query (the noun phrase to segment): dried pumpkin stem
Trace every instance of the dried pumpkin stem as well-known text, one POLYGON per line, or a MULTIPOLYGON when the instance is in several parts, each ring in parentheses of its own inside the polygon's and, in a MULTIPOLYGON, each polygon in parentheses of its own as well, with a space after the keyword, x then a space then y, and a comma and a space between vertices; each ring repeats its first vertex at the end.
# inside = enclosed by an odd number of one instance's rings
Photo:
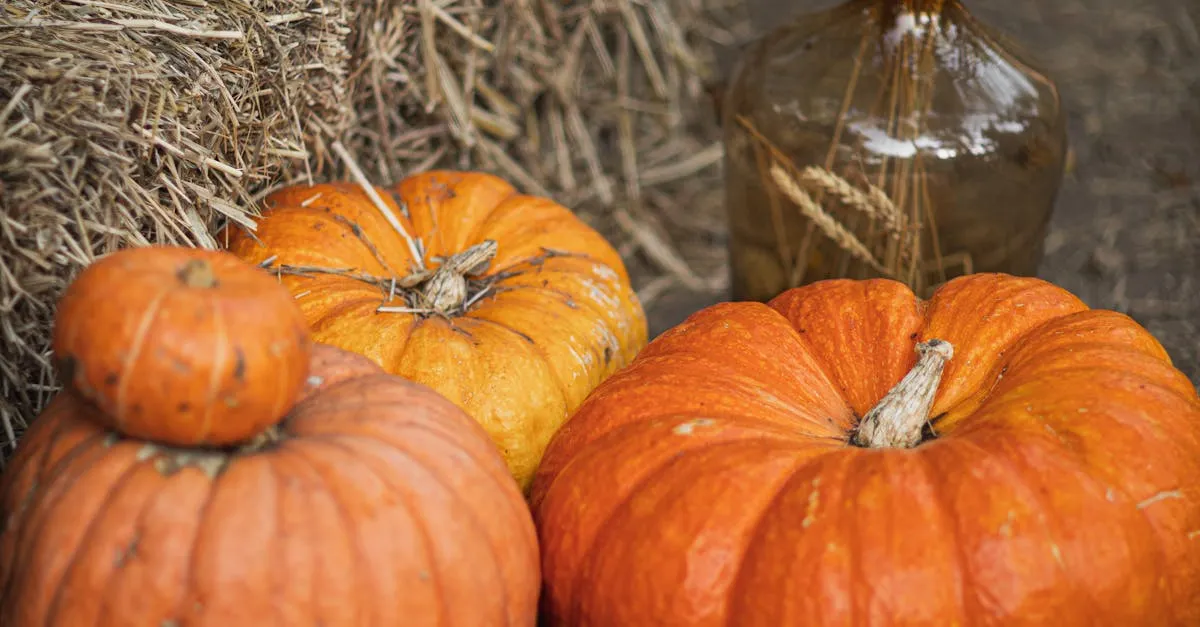
MULTIPOLYGON (((155 442, 144 442, 137 454, 139 460, 153 459, 155 469, 164 476, 170 476, 186 468, 197 468, 212 480, 220 475, 236 457, 256 454, 282 441, 287 437, 279 425, 273 425, 243 444, 224 448, 188 447, 177 447, 155 442)), ((112 437, 114 443, 122 438, 114 433, 112 437)))
POLYGON ((211 288, 216 287, 217 281, 211 264, 204 260, 200 259, 194 259, 189 261, 180 268, 176 275, 180 282, 188 287, 197 288, 211 288))
MULTIPOLYGON (((479 274, 485 270, 497 253, 497 243, 493 240, 486 240, 446 259, 418 289, 418 309, 424 309, 439 315, 449 315, 461 309, 469 298, 467 275, 479 274)), ((379 311, 387 311, 384 307, 379 311)))
POLYGON ((405 304, 401 306, 383 304, 376 308, 375 312, 442 316, 449 317, 463 313, 488 294, 495 294, 508 288, 498 287, 497 283, 539 267, 549 259, 563 257, 586 257, 586 255, 542 247, 538 256, 519 260, 508 267, 486 273, 498 252, 498 244, 493 240, 486 240, 448 257, 432 257, 431 261, 441 264, 438 268, 417 271, 403 277, 369 275, 350 268, 332 268, 316 266, 295 266, 276 263, 276 257, 271 257, 260 263, 260 267, 275 274, 308 277, 322 274, 346 277, 375 286, 384 293, 386 303, 393 302, 393 297, 400 296, 405 304))
POLYGON ((883 399, 864 416, 854 436, 854 444, 868 448, 911 448, 921 442, 923 429, 929 418, 929 414, 946 364, 953 356, 953 345, 937 338, 916 344, 915 349, 919 356, 917 362, 907 375, 886 394, 883 399))

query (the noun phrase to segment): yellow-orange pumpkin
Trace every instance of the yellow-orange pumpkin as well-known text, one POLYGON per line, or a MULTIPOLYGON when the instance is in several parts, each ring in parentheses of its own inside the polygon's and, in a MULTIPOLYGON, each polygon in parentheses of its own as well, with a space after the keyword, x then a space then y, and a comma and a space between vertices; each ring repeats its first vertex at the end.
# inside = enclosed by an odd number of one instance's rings
POLYGON ((482 424, 503 453, 515 478, 526 486, 551 435, 596 385, 629 361, 647 342, 646 320, 619 256, 607 241, 566 208, 550 200, 521 194, 499 177, 477 172, 432 171, 409 177, 390 188, 374 188, 385 207, 382 211, 362 188, 350 182, 290 187, 271 194, 254 233, 232 227, 219 238, 239 257, 275 270, 299 303, 317 341, 365 355, 387 371, 430 386, 467 411, 482 424), (420 265, 414 261, 413 244, 419 244, 420 265))
POLYGON ((652 342, 631 365, 599 386, 550 443, 530 495, 542 544, 546 624, 609 627, 632 625, 819 627, 838 625, 1040 626, 1147 625, 1178 627, 1200 625, 1200 398, 1153 337, 1124 314, 1091 309, 1062 289, 1036 279, 980 274, 952 280, 924 303, 898 282, 834 280, 788 291, 767 304, 735 303, 711 306, 652 342))
POLYGON ((100 407, 96 419, 131 436, 178 446, 232 444, 245 440, 279 420, 295 400, 303 384, 311 349, 311 335, 290 294, 268 275, 226 252, 171 246, 149 246, 118 250, 91 263, 69 284, 58 304, 52 338, 55 359, 64 382, 100 407))

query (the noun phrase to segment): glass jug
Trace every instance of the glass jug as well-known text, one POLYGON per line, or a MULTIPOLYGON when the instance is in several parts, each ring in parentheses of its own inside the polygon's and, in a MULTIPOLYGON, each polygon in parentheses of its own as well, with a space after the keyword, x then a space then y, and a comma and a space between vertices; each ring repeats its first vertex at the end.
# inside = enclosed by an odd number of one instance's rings
POLYGON ((836 8, 799 17, 758 40, 745 50, 725 87, 721 109, 725 148, 726 203, 734 300, 766 300, 788 288, 821 279, 887 277, 904 282, 922 297, 950 278, 975 271, 1035 275, 1062 176, 1067 149, 1065 120, 1055 82, 973 18, 957 0, 850 0, 836 8))

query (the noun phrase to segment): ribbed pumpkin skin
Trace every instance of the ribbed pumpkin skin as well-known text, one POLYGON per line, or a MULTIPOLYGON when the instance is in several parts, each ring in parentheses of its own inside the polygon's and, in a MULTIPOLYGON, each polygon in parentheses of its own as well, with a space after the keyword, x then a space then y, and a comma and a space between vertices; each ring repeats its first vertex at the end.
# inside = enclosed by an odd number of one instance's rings
POLYGON ((775 627, 878 626, 1200 626, 1200 401, 1191 383, 1173 367, 1156 339, 1126 316, 1088 308, 1069 293, 1036 279, 974 274, 952 281, 923 303, 899 283, 884 280, 823 282, 785 292, 769 304, 739 303, 714 305, 653 341, 629 367, 599 386, 551 442, 530 493, 543 550, 545 624, 596 627, 631 625, 775 627), (857 421, 914 365, 914 343, 937 337, 955 345, 931 414, 936 437, 910 449, 866 449, 847 444, 857 421))
POLYGON ((283 439, 263 450, 234 457, 214 479, 199 465, 171 469, 174 454, 137 440, 121 438, 94 425, 94 409, 70 391, 57 396, 28 431, 0 481, 0 623, 6 627, 319 625, 337 627, 390 625, 533 626, 539 585, 536 538, 523 498, 484 431, 459 409, 426 388, 386 374, 363 357, 317 345, 306 395, 282 425, 283 439))
MULTIPOLYGON (((389 372, 432 387, 478 419, 504 453, 514 477, 526 486, 551 435, 596 385, 631 360, 647 341, 647 323, 620 257, 606 240, 564 207, 546 199, 522 195, 502 179, 483 173, 436 171, 415 175, 378 192, 412 236, 423 240, 428 267, 438 267, 434 258, 452 255, 491 238, 499 249, 483 277, 518 271, 500 280, 463 314, 447 317, 375 312, 386 298, 377 285, 330 274, 284 275, 280 279, 295 294, 317 340, 367 356, 389 372)), ((404 241, 356 184, 338 183, 285 188, 269 196, 254 235, 233 228, 222 235, 229 250, 254 264, 272 258, 276 264, 346 269, 375 276, 401 278, 408 273, 411 257, 404 241)))
POLYGON ((67 383, 104 410, 96 418, 128 435, 175 445, 227 445, 247 439, 278 420, 293 403, 303 384, 312 342, 305 320, 292 302, 292 296, 268 275, 226 252, 173 246, 149 246, 118 250, 88 265, 65 291, 57 306, 53 339, 54 356, 67 383))

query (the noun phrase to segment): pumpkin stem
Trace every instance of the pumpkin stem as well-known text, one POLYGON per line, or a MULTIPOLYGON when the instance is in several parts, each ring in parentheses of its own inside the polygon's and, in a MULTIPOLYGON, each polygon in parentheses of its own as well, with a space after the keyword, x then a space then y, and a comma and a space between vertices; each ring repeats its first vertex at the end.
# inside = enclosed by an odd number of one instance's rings
POLYGON ((279 424, 275 424, 268 427, 245 443, 237 449, 238 453, 243 454, 251 454, 263 450, 280 442, 285 439, 283 432, 279 424))
POLYGON ((197 288, 212 288, 217 286, 218 282, 216 278, 211 265, 208 261, 201 259, 194 259, 188 261, 176 274, 179 281, 188 287, 197 288))
POLYGON ((420 287, 420 296, 424 307, 440 315, 449 315, 455 312, 465 304, 470 296, 466 276, 480 273, 485 270, 497 253, 497 243, 493 240, 486 240, 446 259, 420 287))
POLYGON ((912 448, 922 440, 922 431, 929 418, 929 414, 946 364, 953 356, 953 345, 937 338, 916 344, 915 349, 919 356, 917 362, 907 375, 888 392, 861 420, 853 439, 856 445, 869 448, 912 448))
MULTIPOLYGON (((484 275, 497 253, 497 241, 488 239, 446 258, 431 257, 431 261, 441 263, 438 268, 417 270, 405 276, 378 276, 355 272, 349 269, 307 266, 275 265, 273 256, 258 265, 271 273, 310 277, 314 274, 326 274, 351 278, 377 287, 385 293, 385 303, 392 302, 395 296, 403 296, 404 306, 381 305, 374 310, 379 313, 396 313, 449 317, 460 314, 491 291, 495 283, 520 273, 511 269, 484 275)), ((521 262, 533 266, 549 258, 569 254, 544 248, 541 255, 521 262)))
POLYGON ((170 476, 187 467, 197 468, 212 480, 221 474, 236 457, 258 453, 284 440, 286 436, 279 425, 273 425, 243 444, 219 448, 197 447, 180 447, 148 441, 144 442, 138 453, 140 459, 154 458, 154 464, 159 473, 165 476, 170 476))

